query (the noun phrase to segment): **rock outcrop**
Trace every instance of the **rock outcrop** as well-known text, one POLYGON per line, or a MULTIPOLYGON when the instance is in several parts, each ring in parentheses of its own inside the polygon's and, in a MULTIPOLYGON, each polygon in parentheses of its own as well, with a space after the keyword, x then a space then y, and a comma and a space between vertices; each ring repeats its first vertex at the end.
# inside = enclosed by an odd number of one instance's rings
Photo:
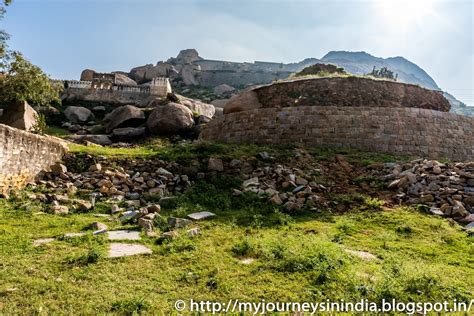
POLYGON ((97 72, 95 71, 90 69, 86 69, 82 71, 80 78, 81 81, 92 81, 93 77, 93 75, 97 72))
POLYGON ((121 85, 132 86, 136 86, 137 84, 134 80, 123 74, 119 73, 115 73, 115 84, 121 85))
POLYGON ((76 106, 69 106, 65 109, 64 113, 66 117, 69 121, 70 122, 74 124, 83 124, 95 118, 92 112, 88 109, 84 107, 76 106))
POLYGON ((192 111, 182 104, 174 103, 168 103, 167 105, 159 106, 154 109, 147 120, 147 126, 149 131, 154 134, 164 134, 181 133, 190 131, 194 124, 194 119, 192 111))
POLYGON ((212 118, 214 115, 215 111, 215 107, 211 104, 204 103, 200 101, 188 98, 182 97, 181 96, 179 102, 183 105, 185 106, 193 112, 202 115, 212 118))
POLYGON ((225 114, 255 109, 261 108, 264 106, 260 102, 257 92, 252 89, 243 92, 240 94, 231 98, 225 105, 223 112, 225 114))
POLYGON ((3 115, 0 118, 0 124, 4 124, 15 128, 23 130, 30 131, 34 129, 38 122, 38 113, 25 101, 12 104, 3 111, 3 115))
POLYGON ((107 134, 116 128, 123 127, 135 127, 145 122, 145 116, 144 112, 140 109, 134 106, 130 105, 125 105, 115 109, 107 115, 104 119, 107 134))

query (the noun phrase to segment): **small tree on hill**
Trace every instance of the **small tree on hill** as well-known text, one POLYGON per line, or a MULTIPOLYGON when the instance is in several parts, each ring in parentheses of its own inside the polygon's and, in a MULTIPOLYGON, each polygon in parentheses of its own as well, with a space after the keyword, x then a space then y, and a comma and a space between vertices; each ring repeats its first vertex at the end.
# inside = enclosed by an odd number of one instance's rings
MULTIPOLYGON (((38 67, 29 62, 21 53, 12 51, 8 49, 6 42, 10 36, 4 30, 0 30, 0 106, 17 101, 26 101, 32 105, 43 106, 49 105, 54 102, 59 102, 59 87, 55 86, 47 75, 38 67)), ((0 20, 3 18, 6 6, 10 5, 13 0, 0 0, 0 20)))
POLYGON ((17 101, 26 101, 32 105, 41 106, 47 106, 54 102, 59 102, 59 87, 55 86, 47 75, 38 67, 32 64, 20 53, 14 52, 4 67, 4 71, 0 78, 0 103, 9 103, 17 101))
POLYGON ((388 79, 392 80, 397 81, 398 77, 398 74, 393 74, 395 73, 386 67, 382 67, 381 69, 377 69, 374 65, 372 72, 366 75, 368 75, 377 78, 381 78, 388 79))

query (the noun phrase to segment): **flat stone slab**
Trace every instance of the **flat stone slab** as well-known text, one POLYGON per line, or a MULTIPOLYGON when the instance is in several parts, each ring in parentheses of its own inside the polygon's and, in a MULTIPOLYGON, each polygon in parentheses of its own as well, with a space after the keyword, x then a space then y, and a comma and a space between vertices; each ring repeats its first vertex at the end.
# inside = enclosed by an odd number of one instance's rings
POLYGON ((108 239, 111 240, 139 240, 141 239, 139 231, 123 230, 118 230, 116 231, 109 231, 108 234, 108 239))
POLYGON ((198 212, 190 214, 187 216, 193 220, 200 220, 209 218, 215 216, 215 214, 211 212, 205 211, 201 212, 198 212))
POLYGON ((50 243, 54 241, 56 239, 52 238, 41 238, 43 239, 38 239, 33 241, 33 246, 39 246, 41 245, 50 243))
POLYGON ((146 254, 152 254, 152 250, 142 245, 135 244, 115 243, 111 243, 109 249, 108 256, 109 258, 120 257, 137 255, 146 254))
POLYGON ((81 237, 87 234, 85 233, 65 233, 64 236, 64 238, 72 238, 81 237))

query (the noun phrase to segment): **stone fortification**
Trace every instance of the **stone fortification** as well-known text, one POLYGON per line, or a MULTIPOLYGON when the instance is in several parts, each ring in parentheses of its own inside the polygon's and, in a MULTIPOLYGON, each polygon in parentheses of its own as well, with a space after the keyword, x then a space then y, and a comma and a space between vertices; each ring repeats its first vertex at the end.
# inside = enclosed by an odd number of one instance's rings
POLYGON ((438 158, 446 158, 458 160, 474 160, 474 118, 449 113, 449 102, 437 92, 406 84, 360 78, 327 78, 325 79, 310 79, 279 83, 248 90, 230 100, 225 106, 224 115, 211 121, 201 134, 201 139, 229 143, 246 143, 269 144, 301 143, 311 146, 345 148, 438 158))
POLYGON ((60 159, 67 150, 65 143, 60 139, 53 137, 41 136, 0 124, 0 193, 4 193, 9 188, 21 188, 29 182, 33 180, 38 173, 43 170, 49 170, 50 166, 60 159))

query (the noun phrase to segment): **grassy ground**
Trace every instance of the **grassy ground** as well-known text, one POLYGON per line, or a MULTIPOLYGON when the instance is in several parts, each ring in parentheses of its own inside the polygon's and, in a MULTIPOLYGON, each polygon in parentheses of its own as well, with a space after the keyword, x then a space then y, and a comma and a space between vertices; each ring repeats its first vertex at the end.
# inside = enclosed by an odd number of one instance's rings
MULTIPOLYGON (((288 214, 251 194, 235 197, 231 196, 232 188, 240 186, 237 179, 225 177, 218 177, 206 182, 198 182, 163 211, 164 215, 184 216, 195 211, 209 210, 217 214, 215 218, 199 223, 201 234, 190 238, 183 230, 176 240, 161 242, 144 236, 141 242, 154 250, 152 255, 113 259, 104 258, 108 243, 102 236, 89 235, 74 239, 59 239, 50 244, 37 247, 32 246, 33 239, 61 236, 65 233, 87 231, 86 226, 95 221, 103 221, 111 228, 122 228, 117 222, 107 221, 92 214, 107 211, 102 205, 88 214, 71 214, 64 216, 40 213, 44 206, 23 198, 12 200, 0 200, 0 314, 116 314, 172 312, 176 299, 226 301, 232 298, 244 301, 287 301, 355 300, 366 298, 372 301, 395 298, 400 301, 422 301, 467 300, 473 298, 474 278, 474 238, 449 221, 422 213, 413 208, 386 208, 383 201, 357 196, 358 203, 348 203, 344 213, 336 215, 330 207, 316 212, 305 211, 288 214), (375 260, 362 259, 346 250, 366 251, 376 256, 375 260), (254 259, 250 264, 244 264, 243 259, 254 259)), ((145 156, 185 161, 200 155, 237 156, 262 151, 262 147, 251 146, 199 145, 149 146, 145 156)), ((388 156, 347 152, 347 158, 365 164, 392 159, 388 156)), ((289 154, 290 148, 263 148, 272 153, 289 154)), ((315 156, 325 160, 333 151, 318 151, 315 156)), ((334 201, 350 201, 353 196, 336 196, 334 201)), ((76 151, 91 150, 77 146, 76 151)), ((104 149, 105 154, 117 154, 104 149)))

